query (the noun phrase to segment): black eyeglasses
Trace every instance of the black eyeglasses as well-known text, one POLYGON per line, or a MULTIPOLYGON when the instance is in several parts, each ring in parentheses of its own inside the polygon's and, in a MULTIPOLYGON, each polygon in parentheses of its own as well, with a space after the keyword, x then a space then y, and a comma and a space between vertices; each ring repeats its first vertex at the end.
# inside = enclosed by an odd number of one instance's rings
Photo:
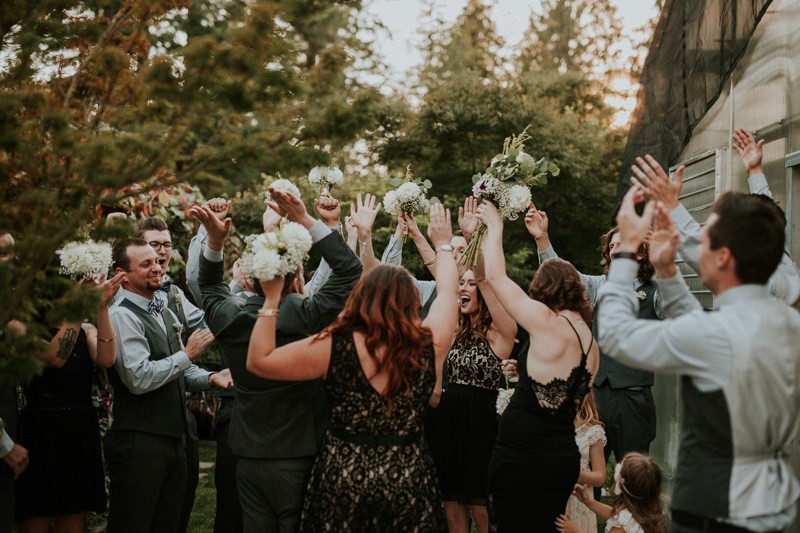
POLYGON ((162 246, 165 251, 170 251, 172 248, 172 243, 168 241, 166 242, 165 242, 152 241, 148 243, 154 250, 158 252, 161 247, 162 249, 162 246))

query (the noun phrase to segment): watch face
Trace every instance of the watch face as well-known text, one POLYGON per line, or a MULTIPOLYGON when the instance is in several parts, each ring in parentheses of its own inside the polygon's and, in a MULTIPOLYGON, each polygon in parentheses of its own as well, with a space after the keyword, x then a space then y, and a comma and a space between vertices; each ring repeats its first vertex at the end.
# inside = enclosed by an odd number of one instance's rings
POLYGON ((442 244, 444 245, 440 245, 439 250, 446 251, 452 251, 453 249, 451 245, 449 244, 442 244))

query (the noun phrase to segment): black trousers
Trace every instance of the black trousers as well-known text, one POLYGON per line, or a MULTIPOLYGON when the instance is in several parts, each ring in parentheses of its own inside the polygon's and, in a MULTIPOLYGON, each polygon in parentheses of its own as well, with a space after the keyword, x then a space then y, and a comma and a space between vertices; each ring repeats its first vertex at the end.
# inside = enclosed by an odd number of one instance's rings
POLYGON ((129 430, 112 430, 106 434, 103 444, 110 480, 110 502, 108 518, 108 533, 140 533, 144 532, 173 533, 178 531, 181 515, 179 511, 183 507, 187 476, 187 466, 184 440, 129 430))
POLYGON ((0 461, 0 533, 11 533, 15 509, 15 485, 12 470, 4 462, 0 461))
POLYGON ((234 401, 234 397, 222 397, 216 418, 216 460, 215 465, 216 511, 214 529, 214 533, 241 533, 243 529, 243 520, 236 480, 236 458, 228 444, 228 437, 234 401))
POLYGON ((649 453, 650 444, 654 440, 656 433, 656 412, 650 387, 631 387, 623 389, 612 389, 607 382, 600 386, 593 387, 595 397, 601 421, 605 424, 607 443, 605 447, 605 456, 607 461, 613 451, 617 462, 621 461, 625 454, 632 451, 649 453))

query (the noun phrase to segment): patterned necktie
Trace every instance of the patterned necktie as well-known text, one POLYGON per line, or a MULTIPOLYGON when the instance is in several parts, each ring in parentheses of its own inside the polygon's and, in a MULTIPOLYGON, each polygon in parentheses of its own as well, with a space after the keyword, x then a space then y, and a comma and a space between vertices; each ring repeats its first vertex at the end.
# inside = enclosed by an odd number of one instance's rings
POLYGON ((164 307, 164 302, 158 298, 154 298, 154 299, 150 301, 148 307, 148 311, 151 315, 156 317, 160 315, 164 307))

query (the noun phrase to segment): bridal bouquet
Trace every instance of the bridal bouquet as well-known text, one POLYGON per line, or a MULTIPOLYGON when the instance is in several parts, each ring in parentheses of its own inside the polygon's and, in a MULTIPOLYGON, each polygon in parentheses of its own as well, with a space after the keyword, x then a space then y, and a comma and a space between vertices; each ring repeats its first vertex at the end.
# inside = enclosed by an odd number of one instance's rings
MULTIPOLYGON (((299 199, 301 196, 299 189, 296 185, 287 179, 279 177, 267 186, 271 187, 279 191, 291 194, 299 199)), ((263 192, 265 201, 272 201, 272 197, 267 189, 263 192)))
MULTIPOLYGON (((523 150, 525 142, 530 139, 526 128, 523 132, 505 139, 502 153, 495 156, 492 160, 489 167, 484 173, 473 176, 472 195, 478 199, 486 199, 494 203, 502 215, 509 220, 516 220, 521 212, 525 211, 531 203, 530 187, 546 183, 547 173, 557 177, 560 171, 557 166, 543 158, 537 160, 523 150)), ((481 222, 461 258, 461 262, 470 267, 476 267, 483 236, 487 229, 481 222)))
POLYGON ((267 281, 296 271, 304 262, 312 245, 312 239, 308 231, 300 224, 288 221, 284 221, 279 227, 272 232, 249 236, 245 238, 246 248, 242 255, 240 266, 243 273, 253 279, 267 281))
POLYGON ((308 176, 309 182, 313 185, 318 188, 321 194, 324 190, 329 190, 334 186, 341 185, 344 179, 344 176, 342 172, 338 167, 332 166, 318 166, 311 169, 308 176))
POLYGON ((60 257, 60 273, 68 275, 73 279, 99 279, 102 275, 107 274, 112 263, 112 249, 111 244, 104 242, 96 242, 92 240, 84 242, 70 242, 57 252, 60 257))
MULTIPOLYGON (((420 212, 425 213, 430 209, 430 202, 425 196, 432 183, 428 180, 420 181, 414 179, 409 166, 407 170, 405 181, 397 189, 387 192, 383 201, 383 206, 388 213, 394 216, 398 216, 402 213, 406 213, 413 216, 416 213, 420 212)), ((404 243, 408 233, 404 233, 404 243)))

